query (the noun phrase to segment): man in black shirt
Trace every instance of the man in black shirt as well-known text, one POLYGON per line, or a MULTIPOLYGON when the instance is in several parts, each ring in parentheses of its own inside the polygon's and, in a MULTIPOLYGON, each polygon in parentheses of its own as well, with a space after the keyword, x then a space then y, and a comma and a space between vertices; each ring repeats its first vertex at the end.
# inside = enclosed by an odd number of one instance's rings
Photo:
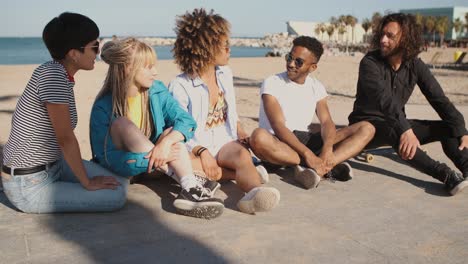
POLYGON ((421 31, 413 15, 397 13, 384 16, 374 36, 372 44, 376 50, 369 52, 362 60, 360 64, 356 98, 353 111, 348 118, 351 124, 361 121, 367 121, 374 125, 376 131, 374 139, 369 143, 368 147, 376 147, 384 145, 391 145, 402 159, 406 161, 415 168, 443 182, 453 196, 468 185, 468 136, 463 116, 448 99, 445 95, 441 87, 424 62, 417 58, 423 44, 421 31), (416 84, 442 120, 438 121, 420 120, 410 120, 406 118, 405 105, 412 93, 416 84), (421 144, 426 144, 435 141, 440 141, 446 154, 463 174, 457 173, 444 164, 434 160, 419 148, 421 144))

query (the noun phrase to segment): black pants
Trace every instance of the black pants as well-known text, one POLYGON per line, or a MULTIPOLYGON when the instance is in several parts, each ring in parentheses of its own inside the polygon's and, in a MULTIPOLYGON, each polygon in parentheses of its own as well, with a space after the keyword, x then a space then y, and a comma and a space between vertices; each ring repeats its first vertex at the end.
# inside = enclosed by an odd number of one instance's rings
MULTIPOLYGON (((414 120, 408 120, 410 123, 414 133, 422 145, 437 141, 441 142, 443 150, 447 156, 455 165, 458 169, 464 173, 468 173, 468 151, 466 148, 461 151, 458 149, 460 142, 459 138, 453 137, 450 136, 450 130, 446 123, 442 121, 414 120)), ((408 163, 413 167, 433 177, 442 181, 446 178, 441 173, 441 163, 432 159, 428 154, 418 148, 412 160, 408 160, 408 163)), ((390 129, 385 121, 369 121, 377 129, 373 140, 368 145, 366 148, 373 148, 386 145, 392 146, 398 154, 399 140, 399 136, 390 129)))

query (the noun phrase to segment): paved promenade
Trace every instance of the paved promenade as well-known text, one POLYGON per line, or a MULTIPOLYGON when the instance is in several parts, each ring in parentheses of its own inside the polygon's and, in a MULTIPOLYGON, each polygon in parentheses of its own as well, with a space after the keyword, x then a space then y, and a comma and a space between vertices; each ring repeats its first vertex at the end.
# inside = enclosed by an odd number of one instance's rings
MULTIPOLYGON (((0 191, 0 263, 203 263, 466 263, 468 256, 468 190, 454 197, 449 196, 440 183, 405 165, 392 154, 387 153, 383 156, 377 156, 374 163, 369 164, 355 160, 349 161, 354 169, 355 179, 345 183, 322 182, 317 189, 305 190, 297 186, 292 179, 292 170, 280 170, 270 176, 270 185, 277 187, 281 193, 281 202, 274 211, 255 215, 245 215, 237 210, 235 204, 242 194, 233 183, 224 183, 219 196, 225 198, 226 208, 221 218, 208 221, 177 215, 171 204, 179 189, 169 178, 151 180, 130 186, 128 202, 123 210, 113 213, 29 215, 13 210, 4 195, 0 191)), ((345 118, 351 107, 350 103, 332 102, 330 108, 337 124, 345 124, 345 118)), ((421 118, 437 118, 434 112, 427 106, 411 105, 407 111, 410 117, 421 118)), ((433 143, 425 147, 432 156, 453 165, 444 156, 439 143, 433 143)), ((460 110, 468 118, 468 107, 462 106, 460 110)))

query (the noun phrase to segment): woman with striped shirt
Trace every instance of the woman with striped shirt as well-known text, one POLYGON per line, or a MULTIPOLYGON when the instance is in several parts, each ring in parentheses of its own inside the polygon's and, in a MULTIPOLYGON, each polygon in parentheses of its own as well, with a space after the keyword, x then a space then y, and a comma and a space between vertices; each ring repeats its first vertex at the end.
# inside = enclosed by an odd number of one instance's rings
POLYGON ((46 24, 43 33, 43 40, 53 59, 39 66, 34 72, 18 102, 13 115, 11 132, 3 152, 2 181, 5 194, 13 205, 22 212, 33 213, 111 211, 121 208, 126 201, 127 180, 114 175, 97 164, 82 160, 79 146, 74 131, 78 121, 73 88, 75 83, 73 76, 80 70, 92 70, 99 50, 99 30, 96 24, 86 16, 73 13, 63 13, 46 24))

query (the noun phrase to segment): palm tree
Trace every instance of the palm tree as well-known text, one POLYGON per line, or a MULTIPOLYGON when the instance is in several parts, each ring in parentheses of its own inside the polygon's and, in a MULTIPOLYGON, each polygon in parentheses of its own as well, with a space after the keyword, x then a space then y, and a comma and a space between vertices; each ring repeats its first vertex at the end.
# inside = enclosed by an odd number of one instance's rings
POLYGON ((372 17, 371 19, 372 27, 372 31, 375 32, 376 32, 380 23, 381 18, 382 20, 382 16, 379 12, 375 12, 372 17))
POLYGON ((364 29, 366 34, 367 34, 372 25, 371 21, 367 18, 365 18, 362 23, 361 25, 363 29, 364 29))
POLYGON ((331 24, 327 26, 326 29, 327 35, 328 33, 329 40, 330 42, 331 37, 333 34, 335 30, 335 26, 332 24, 331 24))
MULTIPOLYGON (((333 31, 334 33, 335 29, 337 29, 340 23, 339 19, 333 16, 330 19, 330 25, 334 26, 333 27, 333 31)), ((329 30, 329 27, 327 27, 327 34, 329 30)))
POLYGON ((416 24, 422 27, 424 26, 424 18, 420 13, 416 13, 418 14, 415 14, 416 24))
POLYGON ((468 12, 466 13, 465 14, 465 27, 468 32, 468 12))
POLYGON ((455 39, 457 39, 460 32, 462 31, 463 27, 463 23, 460 18, 456 18, 454 22, 453 23, 453 27, 455 31, 455 39))
MULTIPOLYGON (((340 15, 338 19, 338 23, 336 27, 338 30, 338 34, 340 35, 341 41, 342 43, 343 41, 343 36, 347 31, 347 25, 348 27, 346 16, 344 15, 340 15)), ((346 44, 348 41, 348 37, 346 40, 346 44)))
POLYGON ((322 35, 322 39, 323 39, 323 35, 327 30, 325 23, 320 23, 321 26, 320 29, 322 35))
MULTIPOLYGON (((314 31, 317 36, 320 36, 321 31, 320 28, 320 24, 317 24, 315 27, 314 31)), ((320 38, 321 40, 321 37, 320 38)))
POLYGON ((449 21, 447 16, 440 16, 442 17, 437 17, 435 25, 435 31, 439 34, 440 40, 440 46, 442 47, 444 40, 445 33, 446 33, 449 27, 449 21))
MULTIPOLYGON (((340 24, 337 29, 338 29, 338 33, 340 36, 342 42, 343 40, 343 36, 347 31, 346 29, 346 25, 342 24, 340 24)), ((347 44, 347 40, 346 43, 347 44)), ((345 46, 347 47, 347 45, 345 46)))
POLYGON ((367 18, 365 18, 362 23, 361 25, 364 30, 365 30, 364 41, 365 42, 369 41, 368 40, 368 33, 369 29, 371 29, 372 24, 370 20, 367 18))
POLYGON ((347 15, 346 18, 347 23, 350 27, 351 25, 352 33, 352 43, 354 43, 354 36, 355 38, 354 33, 355 25, 357 24, 358 20, 357 18, 351 15, 347 15))
POLYGON ((318 23, 315 28, 315 30, 314 30, 317 35, 320 35, 320 39, 323 40, 323 34, 326 30, 325 24, 323 23, 318 23))
POLYGON ((424 17, 424 26, 428 34, 432 34, 433 35, 432 42, 435 42, 435 21, 436 21, 434 17, 432 16, 428 16, 424 17))

